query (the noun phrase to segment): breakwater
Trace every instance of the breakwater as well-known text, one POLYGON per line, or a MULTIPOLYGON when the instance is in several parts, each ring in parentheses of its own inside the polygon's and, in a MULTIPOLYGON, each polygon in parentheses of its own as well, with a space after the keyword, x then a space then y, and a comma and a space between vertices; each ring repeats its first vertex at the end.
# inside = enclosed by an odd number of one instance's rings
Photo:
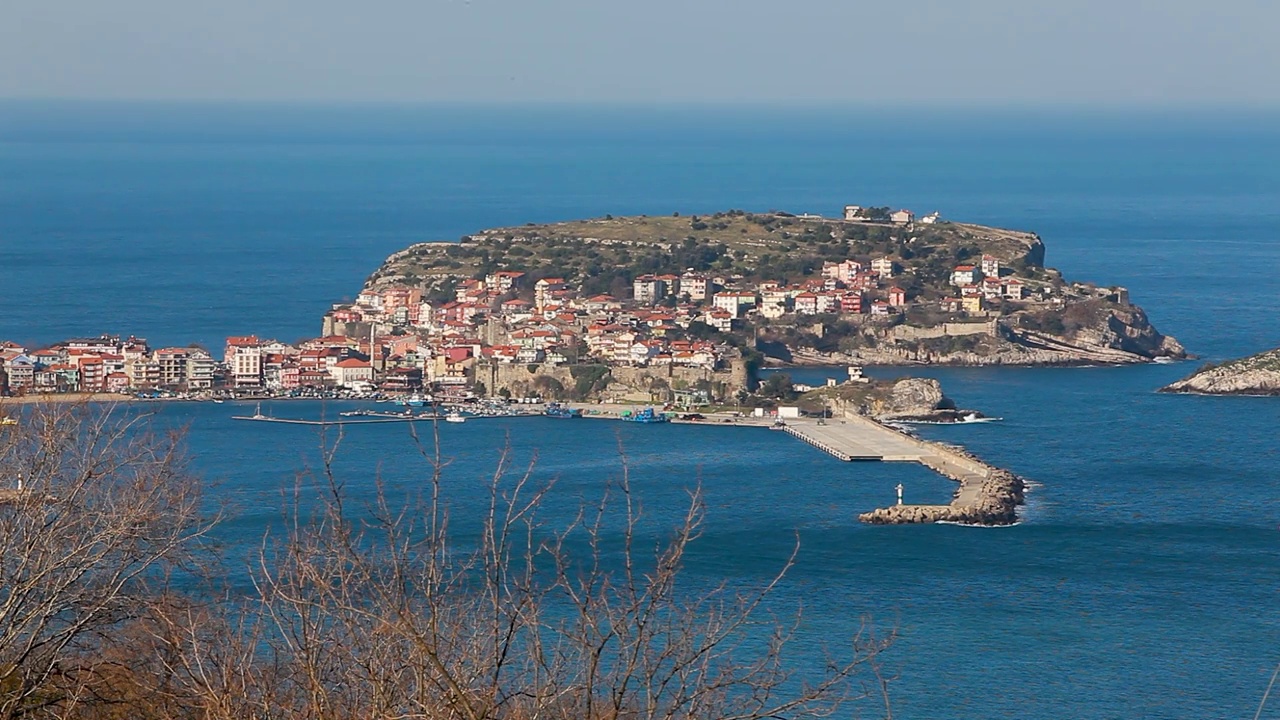
MULTIPOLYGON (((843 461, 916 462, 958 483, 951 502, 944 505, 901 504, 875 509, 859 515, 859 521, 871 524, 906 524, 950 522, 978 525, 1008 525, 1017 522, 1017 507, 1023 503, 1026 482, 1014 473, 988 464, 961 448, 937 442, 923 440, 843 408, 835 417, 821 421, 813 419, 792 419, 777 428, 843 461)), ((773 419, 714 414, 693 424, 764 428, 775 427, 773 419)), ((584 417, 615 418, 623 411, 616 406, 574 404, 584 411, 584 417)), ((628 406, 622 409, 636 410, 639 406, 628 406)))
POLYGON ((820 424, 813 420, 790 421, 784 428, 788 433, 844 461, 875 460, 890 462, 917 462, 958 483, 951 502, 943 505, 898 504, 859 514, 860 521, 872 524, 902 524, 952 522, 980 525, 1008 525, 1017 521, 1017 507, 1024 501, 1025 481, 1014 473, 991 466, 964 450, 941 443, 922 440, 846 410, 843 418, 834 418, 820 424))

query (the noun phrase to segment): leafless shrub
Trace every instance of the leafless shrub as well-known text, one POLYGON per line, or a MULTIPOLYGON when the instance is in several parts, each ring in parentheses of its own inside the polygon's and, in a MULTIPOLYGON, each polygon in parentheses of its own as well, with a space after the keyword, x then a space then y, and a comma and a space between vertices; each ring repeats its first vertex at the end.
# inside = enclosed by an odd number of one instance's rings
POLYGON ((0 428, 0 717, 64 716, 94 695, 94 689, 115 666, 108 649, 120 642, 122 629, 146 613, 172 569, 189 560, 212 522, 202 514, 199 486, 189 480, 176 436, 151 433, 137 417, 97 406, 50 405, 30 408, 19 425, 0 428))
POLYGON ((795 623, 775 623, 761 608, 791 562, 764 586, 742 595, 723 585, 709 590, 681 587, 681 571, 688 548, 698 537, 704 510, 700 492, 691 491, 687 511, 667 541, 650 550, 636 546, 639 512, 625 472, 597 504, 560 528, 546 523, 541 512, 550 487, 534 485, 529 468, 513 472, 504 453, 488 485, 488 508, 477 535, 454 529, 443 498, 439 454, 423 451, 430 477, 423 498, 393 501, 381 481, 373 503, 353 509, 326 456, 319 497, 304 498, 299 484, 285 536, 266 543, 255 575, 261 595, 259 635, 271 649, 273 673, 256 691, 205 689, 209 706, 231 710, 219 717, 241 717, 252 710, 271 717, 484 719, 761 718, 826 716, 850 700, 883 693, 877 657, 889 639, 858 635, 814 677, 797 678, 785 662, 795 623), (237 706, 235 695, 255 699, 257 708, 237 706))
POLYGON ((725 585, 698 588, 682 572, 689 549, 699 536, 705 512, 700 491, 692 489, 686 510, 666 538, 652 547, 641 546, 640 509, 626 472, 567 523, 546 509, 552 485, 535 483, 531 467, 511 468, 507 454, 497 459, 482 518, 456 523, 445 495, 438 440, 417 443, 425 470, 421 493, 399 497, 379 480, 372 499, 357 503, 333 468, 339 441, 329 445, 315 474, 299 478, 284 504, 282 531, 267 535, 250 574, 256 590, 248 596, 167 593, 162 581, 169 568, 191 560, 209 526, 172 437, 150 434, 133 419, 86 408, 38 409, 0 448, 0 484, 14 490, 0 507, 3 583, 0 600, 0 717, 159 720, 418 718, 426 720, 587 720, 820 717, 859 708, 853 701, 886 697, 877 657, 891 638, 858 633, 811 673, 791 655, 799 617, 780 623, 768 610, 768 598, 792 563, 789 559, 772 579, 744 593, 725 585))

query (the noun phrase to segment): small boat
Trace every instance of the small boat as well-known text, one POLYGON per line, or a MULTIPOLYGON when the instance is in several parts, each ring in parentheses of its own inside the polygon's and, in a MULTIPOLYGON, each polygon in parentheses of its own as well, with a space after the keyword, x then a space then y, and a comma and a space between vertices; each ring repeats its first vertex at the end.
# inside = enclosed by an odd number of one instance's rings
POLYGON ((575 409, 554 402, 548 404, 543 414, 543 416, 560 419, 569 419, 582 417, 582 411, 579 409, 575 409))
POLYGON ((462 415, 456 411, 452 411, 445 418, 445 422, 456 423, 461 423, 465 422, 466 418, 462 415))
POLYGON ((624 413, 620 418, 625 421, 648 424, 659 423, 664 423, 668 421, 666 416, 657 412, 652 408, 647 408, 633 413, 624 413))
POLYGON ((394 402, 398 405, 414 408, 422 407, 430 401, 421 394, 415 394, 399 397, 394 402))
POLYGON ((256 407, 255 412, 251 419, 260 420, 267 419, 267 416, 261 412, 261 403, 258 403, 256 407))
POLYGON ((218 404, 223 404, 224 400, 216 398, 212 400, 213 403, 218 404))
POLYGON ((14 426, 18 425, 18 420, 12 417, 0 417, 0 426, 14 426))

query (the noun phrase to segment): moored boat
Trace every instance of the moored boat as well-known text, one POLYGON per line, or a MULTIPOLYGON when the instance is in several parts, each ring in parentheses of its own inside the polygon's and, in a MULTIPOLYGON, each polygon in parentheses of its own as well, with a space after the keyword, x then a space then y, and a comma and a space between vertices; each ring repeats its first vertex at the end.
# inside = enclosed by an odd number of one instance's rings
POLYGON ((621 415, 621 419, 625 421, 650 424, 655 423, 664 423, 669 420, 665 415, 656 411, 652 407, 633 412, 626 412, 621 415))
POLYGON ((568 407, 559 403, 549 403, 544 411, 544 416, 553 418, 562 419, 580 418, 583 415, 581 410, 568 407))

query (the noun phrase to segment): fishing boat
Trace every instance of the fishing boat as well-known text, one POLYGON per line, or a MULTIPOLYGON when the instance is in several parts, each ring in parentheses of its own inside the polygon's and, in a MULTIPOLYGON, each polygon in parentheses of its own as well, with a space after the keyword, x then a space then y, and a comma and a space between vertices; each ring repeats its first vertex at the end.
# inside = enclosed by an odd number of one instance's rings
POLYGON ((582 410, 576 409, 554 402, 548 404, 543 414, 543 416, 560 419, 569 419, 582 417, 582 410))
POLYGON ((445 418, 445 422, 456 423, 463 423, 467 419, 463 415, 456 411, 451 411, 445 418))
POLYGON ((430 401, 421 394, 413 394, 411 395, 403 396, 396 398, 394 402, 398 405, 414 408, 422 407, 430 401))
POLYGON ((645 408, 639 411, 623 413, 621 419, 625 421, 632 422, 649 424, 656 423, 663 423, 668 421, 667 417, 651 408, 645 408))

